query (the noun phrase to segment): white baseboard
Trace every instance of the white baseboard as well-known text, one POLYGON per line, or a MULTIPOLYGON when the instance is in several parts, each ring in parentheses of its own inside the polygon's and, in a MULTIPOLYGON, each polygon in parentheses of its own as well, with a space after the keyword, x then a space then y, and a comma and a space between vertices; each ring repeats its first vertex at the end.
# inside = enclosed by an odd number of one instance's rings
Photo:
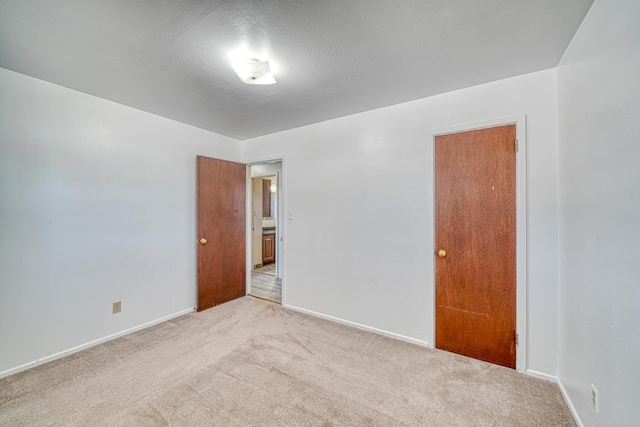
POLYGON ((559 378, 551 375, 533 370, 526 370, 526 374, 533 377, 549 381, 555 383, 558 387, 560 391, 565 402, 570 410, 575 422, 578 427, 585 427, 575 408, 567 392, 559 378))
MULTIPOLYGON (((294 306, 287 305, 286 308, 316 317, 353 327, 393 338, 426 347, 434 348, 427 342, 404 336, 343 319, 294 306)), ((562 383, 558 377, 534 370, 527 369, 525 372, 526 375, 551 382, 557 384, 562 395, 578 427, 585 427, 577 412, 562 383)))
POLYGON ((584 424, 581 419, 576 409, 565 388, 560 379, 558 379, 557 384, 566 403, 570 410, 575 422, 578 427, 584 427, 584 424))
POLYGON ((65 350, 7 370, 0 372, 0 378, 8 376, 37 366, 63 357, 80 351, 100 344, 129 334, 181 316, 195 311, 195 307, 187 309, 145 323, 93 341, 65 350))
POLYGON ((525 372, 526 375, 537 378, 545 380, 550 382, 557 383, 559 379, 555 376, 551 375, 541 372, 533 370, 527 369, 525 372))
POLYGON ((287 305, 285 308, 289 309, 337 323, 353 327, 378 334, 425 347, 431 347, 428 342, 401 335, 365 325, 328 315, 327 315, 295 306, 287 305))
MULTIPOLYGON (((195 307, 192 307, 119 332, 63 351, 4 371, 0 372, 0 378, 8 376, 34 367, 63 357, 100 344, 161 323, 195 311, 195 307)), ((295 306, 287 305, 285 308, 327 320, 403 341, 425 347, 434 348, 426 341, 420 340, 383 330, 310 310, 295 306)), ((528 369, 525 373, 530 376, 556 383, 578 427, 585 427, 573 404, 565 388, 559 378, 548 374, 533 370, 528 369)))

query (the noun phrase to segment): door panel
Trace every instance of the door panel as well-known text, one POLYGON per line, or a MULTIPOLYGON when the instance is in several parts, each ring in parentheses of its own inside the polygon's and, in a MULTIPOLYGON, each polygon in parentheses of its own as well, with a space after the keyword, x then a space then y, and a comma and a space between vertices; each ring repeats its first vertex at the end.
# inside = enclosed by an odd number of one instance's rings
POLYGON ((435 137, 435 166, 436 290, 436 347, 505 366, 515 368, 516 270, 516 159, 514 146, 516 133, 515 124, 435 137), (446 255, 442 257, 436 253, 445 249, 446 255))
POLYGON ((245 200, 246 184, 246 165, 205 157, 197 156, 197 203, 198 253, 198 311, 204 310, 242 296, 246 294, 246 254, 245 250, 246 234, 245 200), (205 243, 200 239, 207 239, 205 243))
POLYGON ((263 235, 263 264, 267 264, 275 262, 275 234, 271 235, 263 235))

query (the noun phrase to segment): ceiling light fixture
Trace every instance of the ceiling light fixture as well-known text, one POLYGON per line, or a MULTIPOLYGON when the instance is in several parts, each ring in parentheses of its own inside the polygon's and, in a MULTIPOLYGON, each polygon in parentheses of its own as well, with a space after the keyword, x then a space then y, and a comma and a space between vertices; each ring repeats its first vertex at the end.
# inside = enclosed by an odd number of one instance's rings
POLYGON ((251 58, 247 60, 237 60, 231 61, 231 65, 234 70, 240 79, 242 81, 247 84, 272 84, 277 83, 270 69, 268 61, 261 61, 255 58, 251 58))

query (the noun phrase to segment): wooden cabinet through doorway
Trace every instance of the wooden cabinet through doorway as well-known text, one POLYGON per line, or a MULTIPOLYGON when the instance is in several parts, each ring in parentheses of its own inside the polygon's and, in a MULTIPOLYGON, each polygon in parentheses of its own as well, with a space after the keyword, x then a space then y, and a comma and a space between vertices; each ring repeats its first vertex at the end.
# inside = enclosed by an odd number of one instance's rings
POLYGON ((275 244, 275 234, 271 234, 267 235, 263 235, 263 264, 267 264, 275 262, 276 245, 275 244))

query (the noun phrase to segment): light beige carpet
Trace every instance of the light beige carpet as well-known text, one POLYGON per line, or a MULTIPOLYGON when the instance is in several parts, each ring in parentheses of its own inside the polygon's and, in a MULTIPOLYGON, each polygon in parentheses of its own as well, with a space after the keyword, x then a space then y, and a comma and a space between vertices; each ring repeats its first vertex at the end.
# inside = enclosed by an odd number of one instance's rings
POLYGON ((338 425, 361 426, 494 426, 547 426, 575 425, 556 385, 519 374, 512 370, 441 351, 428 349, 308 316, 250 297, 245 297, 200 313, 189 314, 153 327, 0 380, 0 426, 91 426, 95 425, 116 426, 323 426, 338 425))

